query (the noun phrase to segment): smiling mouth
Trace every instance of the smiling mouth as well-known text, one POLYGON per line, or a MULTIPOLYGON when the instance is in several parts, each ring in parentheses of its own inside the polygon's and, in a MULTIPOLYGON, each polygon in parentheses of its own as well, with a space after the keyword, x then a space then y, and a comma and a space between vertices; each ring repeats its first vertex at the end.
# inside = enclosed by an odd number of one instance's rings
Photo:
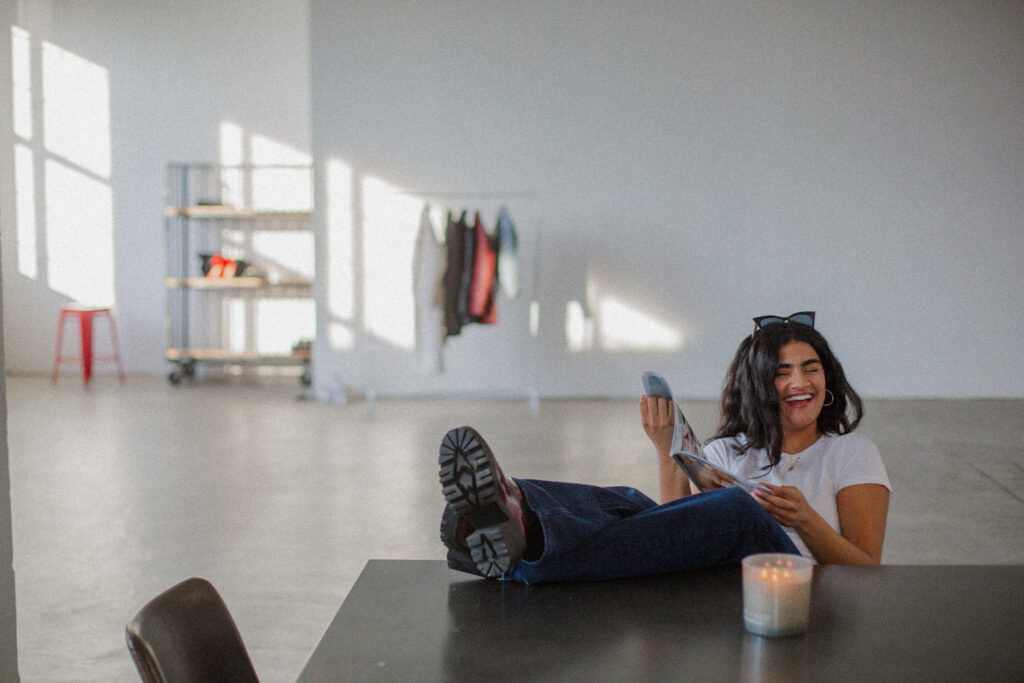
POLYGON ((786 398, 785 402, 789 404, 802 404, 810 402, 813 398, 812 394, 807 393, 790 396, 786 398))

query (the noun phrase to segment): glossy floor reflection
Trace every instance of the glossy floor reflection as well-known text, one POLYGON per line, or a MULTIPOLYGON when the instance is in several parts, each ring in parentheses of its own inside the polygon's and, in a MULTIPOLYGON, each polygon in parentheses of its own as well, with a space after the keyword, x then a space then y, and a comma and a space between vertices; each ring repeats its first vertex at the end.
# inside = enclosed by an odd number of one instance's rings
MULTIPOLYGON (((653 452, 641 429, 635 401, 542 401, 539 416, 532 416, 525 401, 379 400, 372 419, 360 401, 341 408, 303 400, 297 381, 201 383, 172 387, 161 377, 97 378, 89 389, 70 378, 52 386, 46 377, 8 377, 9 432, 21 674, 24 681, 137 681, 123 638, 124 622, 150 597, 189 575, 213 581, 233 612, 263 681, 294 681, 368 558, 441 559, 444 554, 436 533, 442 501, 437 483, 436 446, 448 428, 468 423, 480 429, 511 475, 629 485, 656 492, 653 452)), ((1024 401, 870 401, 863 431, 878 442, 895 486, 884 559, 889 563, 1024 563, 1024 446, 1018 426, 1024 422, 1024 401)), ((685 402, 684 408, 700 437, 712 433, 718 412, 715 402, 685 402)))

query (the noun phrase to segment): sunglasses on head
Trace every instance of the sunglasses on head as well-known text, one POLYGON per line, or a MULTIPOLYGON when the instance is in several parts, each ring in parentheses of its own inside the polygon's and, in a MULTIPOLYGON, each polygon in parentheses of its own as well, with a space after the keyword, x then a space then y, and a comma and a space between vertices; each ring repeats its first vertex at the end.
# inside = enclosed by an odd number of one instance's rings
POLYGON ((755 326, 754 331, 766 328, 773 325, 788 324, 795 324, 804 325, 813 328, 815 319, 815 312, 811 311, 804 311, 791 314, 785 317, 774 315, 761 316, 753 319, 755 326))

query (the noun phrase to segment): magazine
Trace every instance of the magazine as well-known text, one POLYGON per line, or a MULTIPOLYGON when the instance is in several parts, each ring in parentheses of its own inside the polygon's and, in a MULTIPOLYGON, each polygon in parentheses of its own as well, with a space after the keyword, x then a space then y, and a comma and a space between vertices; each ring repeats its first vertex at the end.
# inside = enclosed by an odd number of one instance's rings
POLYGON ((710 462, 705 458, 702 446, 678 404, 674 399, 668 384, 661 375, 649 371, 642 374, 642 385, 647 396, 660 396, 672 400, 675 413, 673 436, 671 448, 671 457, 684 471, 690 480, 702 491, 733 486, 737 486, 751 494, 756 487, 765 488, 762 484, 734 475, 710 462))

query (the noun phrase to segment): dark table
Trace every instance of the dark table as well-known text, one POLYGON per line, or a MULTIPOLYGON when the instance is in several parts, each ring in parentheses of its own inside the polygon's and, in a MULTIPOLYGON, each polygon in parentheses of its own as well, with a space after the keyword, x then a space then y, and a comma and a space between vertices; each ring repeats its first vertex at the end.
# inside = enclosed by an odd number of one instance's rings
POLYGON ((1024 566, 816 566, 809 632, 790 638, 763 638, 743 631, 741 577, 738 566, 629 580, 535 585, 486 580, 449 570, 442 561, 369 561, 300 676, 300 681, 564 680, 895 680, 1024 681, 1024 566))

